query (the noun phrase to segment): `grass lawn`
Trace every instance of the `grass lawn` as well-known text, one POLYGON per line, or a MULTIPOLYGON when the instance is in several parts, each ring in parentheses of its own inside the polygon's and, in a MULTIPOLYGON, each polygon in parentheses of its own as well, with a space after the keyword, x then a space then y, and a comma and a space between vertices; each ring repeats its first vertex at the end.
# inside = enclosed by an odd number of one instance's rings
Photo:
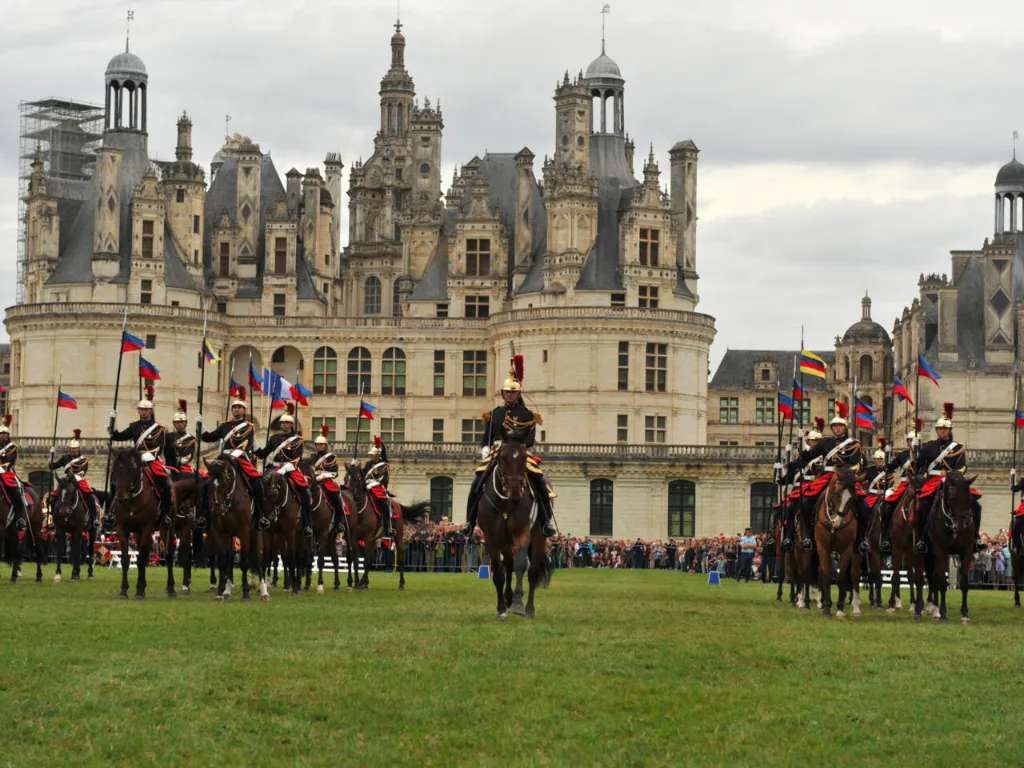
POLYGON ((661 572, 559 571, 538 598, 538 617, 496 622, 492 585, 469 575, 412 574, 403 594, 392 575, 374 574, 370 592, 287 595, 276 591, 270 603, 217 602, 205 591, 171 601, 162 594, 162 572, 153 572, 146 602, 117 600, 118 574, 102 569, 94 582, 52 584, 52 565, 44 583, 0 581, 0 719, 4 733, 0 765, 369 765, 611 765, 1016 766, 1024 764, 1024 743, 1015 735, 1017 702, 1024 683, 1023 612, 1013 610, 1009 593, 973 593, 973 625, 959 626, 953 605, 950 624, 869 610, 860 619, 830 620, 774 602, 774 589, 757 584, 708 587, 700 577, 661 572))

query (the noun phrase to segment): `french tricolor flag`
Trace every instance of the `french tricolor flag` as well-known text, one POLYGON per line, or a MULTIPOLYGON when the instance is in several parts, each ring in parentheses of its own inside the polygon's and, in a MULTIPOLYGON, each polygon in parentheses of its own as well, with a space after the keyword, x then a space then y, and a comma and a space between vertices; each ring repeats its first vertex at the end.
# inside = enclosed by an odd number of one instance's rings
POLYGON ((377 407, 361 399, 359 417, 373 420, 377 411, 377 407))

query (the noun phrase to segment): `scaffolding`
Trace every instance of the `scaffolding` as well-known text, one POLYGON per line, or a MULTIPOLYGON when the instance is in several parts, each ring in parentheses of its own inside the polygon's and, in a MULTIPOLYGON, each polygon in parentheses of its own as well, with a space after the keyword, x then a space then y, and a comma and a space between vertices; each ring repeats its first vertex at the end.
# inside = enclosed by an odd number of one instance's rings
POLYGON ((49 178, 57 181, 52 191, 60 197, 82 199, 94 166, 96 148, 101 139, 104 125, 104 109, 97 105, 57 98, 33 101, 22 101, 19 105, 19 150, 17 264, 17 303, 23 301, 23 279, 27 256, 26 249, 25 210, 32 163, 37 150, 42 154, 45 172, 49 178))

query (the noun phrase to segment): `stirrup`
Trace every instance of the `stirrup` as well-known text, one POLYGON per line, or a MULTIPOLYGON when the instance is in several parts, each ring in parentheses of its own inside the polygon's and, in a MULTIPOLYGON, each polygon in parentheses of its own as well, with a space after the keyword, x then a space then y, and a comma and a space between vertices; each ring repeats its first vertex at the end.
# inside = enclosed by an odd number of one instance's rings
POLYGON ((863 539, 857 546, 858 551, 863 554, 868 552, 869 548, 869 544, 867 540, 863 539))
POLYGON ((303 533, 306 538, 312 538, 313 534, 313 529, 311 525, 306 525, 303 530, 303 533))
POLYGON ((880 550, 883 552, 891 552, 891 544, 890 540, 886 539, 882 539, 880 542, 880 550))
POLYGON ((919 553, 924 553, 927 551, 927 547, 926 543, 923 538, 914 543, 914 550, 919 553))
POLYGON ((809 538, 804 538, 801 542, 801 546, 804 550, 808 550, 808 551, 813 549, 813 541, 809 538))
POLYGON ((270 520, 265 516, 260 516, 257 522, 257 528, 260 530, 265 530, 269 528, 271 524, 270 520))
POLYGON ((15 522, 15 526, 16 530, 20 532, 26 530, 27 526, 26 522, 24 518, 19 516, 15 522))
POLYGON ((783 551, 788 551, 792 549, 793 542, 791 538, 787 537, 782 540, 782 547, 783 551))

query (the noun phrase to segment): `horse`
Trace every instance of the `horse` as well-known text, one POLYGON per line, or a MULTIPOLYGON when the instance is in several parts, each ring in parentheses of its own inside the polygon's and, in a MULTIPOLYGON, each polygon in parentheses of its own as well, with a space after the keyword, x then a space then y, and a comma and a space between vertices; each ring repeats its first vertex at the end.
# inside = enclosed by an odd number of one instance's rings
POLYGON ((120 597, 127 600, 129 587, 128 572, 130 563, 129 546, 129 535, 134 533, 138 550, 136 592, 135 597, 140 600, 144 599, 147 584, 146 571, 153 542, 153 535, 161 526, 160 501, 154 481, 147 476, 141 456, 134 447, 114 450, 110 473, 111 492, 117 533, 122 547, 121 562, 122 574, 120 597))
POLYGON ((821 606, 821 593, 817 585, 818 559, 817 549, 805 549, 797 543, 805 538, 813 539, 814 534, 813 525, 806 521, 803 514, 796 514, 794 520, 793 545, 786 554, 786 569, 790 572, 791 586, 791 601, 797 608, 809 609, 812 601, 812 590, 816 593, 814 597, 819 607, 821 606))
POLYGON ((901 591, 901 572, 907 573, 910 586, 910 605, 916 604, 916 591, 924 586, 922 573, 916 573, 913 540, 913 512, 916 496, 912 488, 906 487, 892 512, 890 533, 892 573, 890 584, 891 589, 889 603, 887 610, 893 612, 902 608, 901 591))
POLYGON ((168 597, 176 597, 174 574, 173 569, 176 550, 181 552, 183 557, 182 593, 190 594, 192 575, 193 543, 195 533, 196 509, 198 504, 200 484, 206 481, 197 474, 180 474, 173 482, 174 505, 172 511, 172 522, 170 526, 164 526, 161 520, 160 538, 164 548, 167 571, 167 582, 166 589, 168 597))
MULTIPOLYGON (((977 476, 965 477, 956 469, 948 471, 944 480, 932 497, 925 534, 929 543, 929 548, 926 559, 929 589, 937 597, 939 621, 947 621, 946 593, 948 586, 947 574, 951 555, 957 555, 959 559, 959 586, 961 590, 961 624, 969 623, 968 598, 969 583, 968 575, 974 560, 977 535, 972 510, 971 486, 977 476)), ((914 617, 919 618, 923 607, 921 595, 917 594, 914 617)))
MULTIPOLYGON (((324 593, 323 578, 324 562, 325 554, 330 556, 334 573, 334 590, 340 590, 340 581, 336 529, 339 524, 347 532, 347 520, 343 514, 341 520, 334 521, 334 511, 320 483, 316 481, 311 464, 307 461, 302 461, 299 466, 307 477, 313 492, 313 503, 311 521, 314 533, 313 538, 314 553, 317 559, 317 593, 324 593)), ((344 489, 341 493, 344 506, 350 510, 353 506, 349 495, 344 489)), ((310 589, 311 569, 307 570, 305 588, 310 589)), ((346 534, 345 541, 350 538, 346 534)))
POLYGON ((844 466, 837 469, 817 503, 814 536, 818 558, 818 572, 822 597, 821 611, 824 616, 831 617, 832 553, 837 553, 840 559, 838 580, 839 592, 836 616, 842 618, 845 614, 844 610, 847 591, 852 591, 853 616, 861 614, 859 592, 860 568, 859 557, 855 556, 855 544, 857 536, 857 476, 852 468, 844 466))
POLYGON ((548 558, 546 540, 541 532, 537 512, 538 503, 534 497, 527 473, 527 448, 523 443, 507 439, 501 445, 484 480, 483 490, 477 502, 478 524, 483 533, 492 568, 492 578, 497 596, 497 619, 504 621, 513 602, 512 576, 515 569, 514 548, 528 551, 529 565, 528 573, 529 591, 525 608, 525 616, 532 619, 535 614, 535 593, 538 586, 548 586, 553 572, 548 558))
POLYGON ((90 512, 87 499, 80 489, 78 480, 70 473, 65 473, 57 483, 57 487, 51 496, 50 510, 54 526, 57 563, 53 582, 60 582, 62 578, 62 565, 67 547, 66 536, 70 534, 70 557, 72 568, 71 581, 79 581, 82 556, 82 545, 83 535, 87 533, 88 545, 88 553, 86 557, 89 578, 93 578, 94 529, 89 525, 90 512))
POLYGON ((243 600, 249 599, 250 587, 248 577, 251 563, 260 571, 259 587, 261 600, 269 600, 269 592, 259 564, 256 530, 252 520, 253 502, 248 485, 237 466, 227 458, 203 459, 209 473, 208 499, 210 519, 207 537, 209 555, 218 569, 217 600, 224 600, 230 598, 233 582, 235 553, 234 540, 239 540, 239 562, 242 573, 243 600))
MULTIPOLYGON (((35 490, 31 486, 25 485, 24 490, 25 509, 28 520, 23 536, 32 548, 37 565, 36 582, 42 582, 42 567, 45 555, 45 544, 43 540, 44 514, 35 490)), ((0 522, 4 523, 3 540, 8 558, 12 564, 11 581, 16 582, 21 572, 22 558, 22 537, 16 526, 16 520, 12 518, 9 525, 6 525, 11 509, 11 503, 7 494, 13 492, 5 486, 0 492, 0 522)))
POLYGON ((262 560, 260 564, 260 580, 264 584, 271 565, 271 559, 280 555, 283 561, 285 576, 285 591, 290 590, 293 595, 297 595, 301 592, 300 559, 305 557, 305 548, 300 527, 301 515, 301 503, 285 476, 275 470, 264 477, 264 483, 266 506, 271 525, 263 534, 265 544, 262 560))
POLYGON ((1024 587, 1024 516, 1015 515, 1012 520, 1010 528, 1011 567, 1014 580, 1014 607, 1021 608, 1020 592, 1024 587))
MULTIPOLYGON (((346 466, 346 487, 351 497, 352 513, 348 520, 347 562, 349 571, 349 587, 358 590, 369 589, 368 573, 372 555, 383 530, 383 525, 370 498, 362 471, 355 461, 346 466), (364 570, 360 580, 358 560, 359 555, 364 558, 364 570)), ((391 545, 395 554, 395 566, 399 574, 399 590, 405 590, 404 562, 405 524, 413 524, 430 511, 430 502, 420 502, 409 506, 401 505, 389 497, 388 502, 391 507, 394 538, 391 545)))
POLYGON ((875 502, 870 508, 870 513, 867 530, 864 537, 868 545, 868 551, 864 554, 865 572, 869 589, 869 605, 874 608, 883 608, 883 577, 882 570, 885 560, 885 556, 881 548, 884 521, 881 514, 881 506, 884 501, 884 492, 881 492, 875 502))

